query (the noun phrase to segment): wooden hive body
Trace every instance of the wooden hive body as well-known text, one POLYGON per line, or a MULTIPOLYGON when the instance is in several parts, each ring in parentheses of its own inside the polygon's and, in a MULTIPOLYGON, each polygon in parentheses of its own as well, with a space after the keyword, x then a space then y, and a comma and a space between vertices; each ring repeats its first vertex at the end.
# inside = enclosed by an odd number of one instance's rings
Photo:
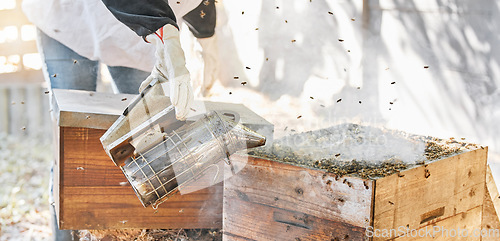
MULTIPOLYGON (((485 184, 487 148, 475 147, 464 152, 410 167, 388 176, 376 178, 362 178, 358 176, 340 176, 313 168, 285 163, 263 157, 250 156, 245 168, 237 175, 226 180, 224 188, 223 227, 225 240, 414 240, 419 237, 402 237, 402 233, 420 232, 425 236, 420 240, 428 240, 433 238, 425 235, 423 230, 438 226, 444 229, 466 229, 470 233, 482 227, 483 204, 486 191, 485 184), (383 235, 381 231, 404 230, 391 238, 383 235), (379 230, 377 234, 369 231, 379 230)), ((447 234, 437 233, 434 238, 438 240, 455 240, 447 234)), ((482 240, 474 237, 467 240, 482 240)))

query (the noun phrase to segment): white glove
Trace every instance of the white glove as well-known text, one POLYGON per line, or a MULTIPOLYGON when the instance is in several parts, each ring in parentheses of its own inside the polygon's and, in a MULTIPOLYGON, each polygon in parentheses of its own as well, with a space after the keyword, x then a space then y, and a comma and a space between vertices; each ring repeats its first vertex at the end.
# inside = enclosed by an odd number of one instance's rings
POLYGON ((156 34, 147 35, 146 39, 147 41, 156 45, 156 50, 155 54, 156 58, 156 63, 149 77, 141 83, 139 90, 141 93, 155 78, 163 85, 169 83, 170 100, 175 108, 176 114, 176 118, 180 120, 184 120, 189 111, 194 99, 193 91, 190 81, 190 76, 189 72, 185 66, 185 56, 180 44, 179 35, 179 31, 172 25, 168 24, 163 27, 163 40, 156 34))

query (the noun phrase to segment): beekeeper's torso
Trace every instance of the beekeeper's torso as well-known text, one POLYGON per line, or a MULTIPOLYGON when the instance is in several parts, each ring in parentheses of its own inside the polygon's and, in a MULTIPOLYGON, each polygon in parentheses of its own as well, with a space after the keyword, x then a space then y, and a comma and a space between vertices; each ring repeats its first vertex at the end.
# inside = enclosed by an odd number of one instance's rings
MULTIPOLYGON (((39 29, 52 38, 67 46, 80 55, 92 60, 98 60, 107 65, 112 66, 121 66, 135 68, 148 72, 152 70, 155 62, 154 53, 154 46, 145 42, 130 29, 116 19, 100 0, 23 0, 23 10, 30 21, 36 25, 39 29)), ((180 5, 178 0, 168 0, 170 6, 174 12, 178 21, 186 14, 200 4, 201 0, 182 1, 180 5)), ((125 0, 123 4, 127 4, 125 0)))

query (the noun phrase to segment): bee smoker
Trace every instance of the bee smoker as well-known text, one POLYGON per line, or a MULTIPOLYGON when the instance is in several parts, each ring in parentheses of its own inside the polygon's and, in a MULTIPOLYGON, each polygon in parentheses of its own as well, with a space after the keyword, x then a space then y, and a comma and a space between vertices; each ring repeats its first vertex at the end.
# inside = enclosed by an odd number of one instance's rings
POLYGON ((228 118, 223 111, 211 111, 198 117, 195 122, 180 122, 175 119, 175 111, 167 99, 161 99, 165 102, 158 101, 158 96, 152 95, 158 85, 150 86, 149 94, 141 94, 107 132, 101 137, 101 141, 107 153, 124 174, 144 207, 151 205, 156 209, 160 204, 176 193, 188 193, 214 184, 220 181, 223 174, 221 164, 234 170, 229 156, 239 150, 265 145, 265 137, 228 118), (146 120, 147 121, 133 123, 132 115, 146 120), (211 171, 212 175, 205 175, 211 171), (166 106, 162 110, 162 105, 166 106))

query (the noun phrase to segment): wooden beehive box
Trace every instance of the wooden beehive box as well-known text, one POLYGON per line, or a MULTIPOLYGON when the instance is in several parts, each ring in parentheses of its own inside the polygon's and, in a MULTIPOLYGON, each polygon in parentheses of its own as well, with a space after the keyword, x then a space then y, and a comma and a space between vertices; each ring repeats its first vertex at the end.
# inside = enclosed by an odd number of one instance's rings
MULTIPOLYGON (((323 168, 321 164, 334 163, 324 159, 309 158, 312 164, 299 158, 327 149, 332 153, 340 152, 329 157, 333 159, 352 158, 358 153, 378 154, 369 152, 370 146, 355 145, 359 142, 382 141, 382 145, 372 150, 393 149, 388 154, 408 151, 416 143, 409 141, 407 145, 397 146, 399 142, 404 142, 405 137, 389 137, 395 133, 385 133, 382 139, 378 138, 382 132, 373 132, 368 135, 347 138, 344 132, 327 131, 327 135, 334 134, 331 140, 342 140, 341 142, 315 149, 309 144, 303 153, 299 144, 285 150, 283 156, 271 154, 270 149, 249 152, 249 156, 241 156, 242 162, 247 162, 245 168, 236 175, 226 180, 224 187, 223 227, 225 240, 406 240, 455 240, 455 238, 438 233, 432 237, 426 236, 420 239, 413 237, 403 237, 397 234, 390 237, 382 235, 383 230, 410 230, 409 234, 437 226, 450 230, 467 229, 470 233, 475 229, 481 229, 483 220, 483 204, 486 193, 486 170, 487 148, 474 145, 461 144, 454 141, 452 145, 459 146, 461 150, 440 156, 426 153, 431 160, 419 161, 406 165, 393 158, 378 168, 360 167, 363 155, 356 161, 347 162, 343 167, 332 165, 323 168), (346 156, 344 150, 355 151, 346 156)), ((313 136, 313 139, 302 138, 299 134, 285 141, 279 140, 274 143, 302 144, 321 139, 321 135, 313 136)), ((424 146, 424 152, 429 152, 432 146, 424 146)), ((470 237, 466 240, 481 240, 481 237, 470 237)))
MULTIPOLYGON (((156 212, 151 208, 144 208, 135 194, 132 188, 121 171, 106 154, 99 139, 118 117, 134 97, 133 95, 119 95, 82 91, 54 89, 52 95, 53 112, 55 116, 54 128, 55 136, 56 156, 54 174, 54 196, 56 208, 57 218, 60 229, 101 229, 134 228, 162 229, 169 228, 220 228, 222 224, 222 183, 190 194, 174 196, 160 206, 156 212)), ((219 109, 232 110, 240 114, 241 122, 268 135, 272 135, 273 126, 269 123, 242 105, 206 102, 207 109, 219 109)))

